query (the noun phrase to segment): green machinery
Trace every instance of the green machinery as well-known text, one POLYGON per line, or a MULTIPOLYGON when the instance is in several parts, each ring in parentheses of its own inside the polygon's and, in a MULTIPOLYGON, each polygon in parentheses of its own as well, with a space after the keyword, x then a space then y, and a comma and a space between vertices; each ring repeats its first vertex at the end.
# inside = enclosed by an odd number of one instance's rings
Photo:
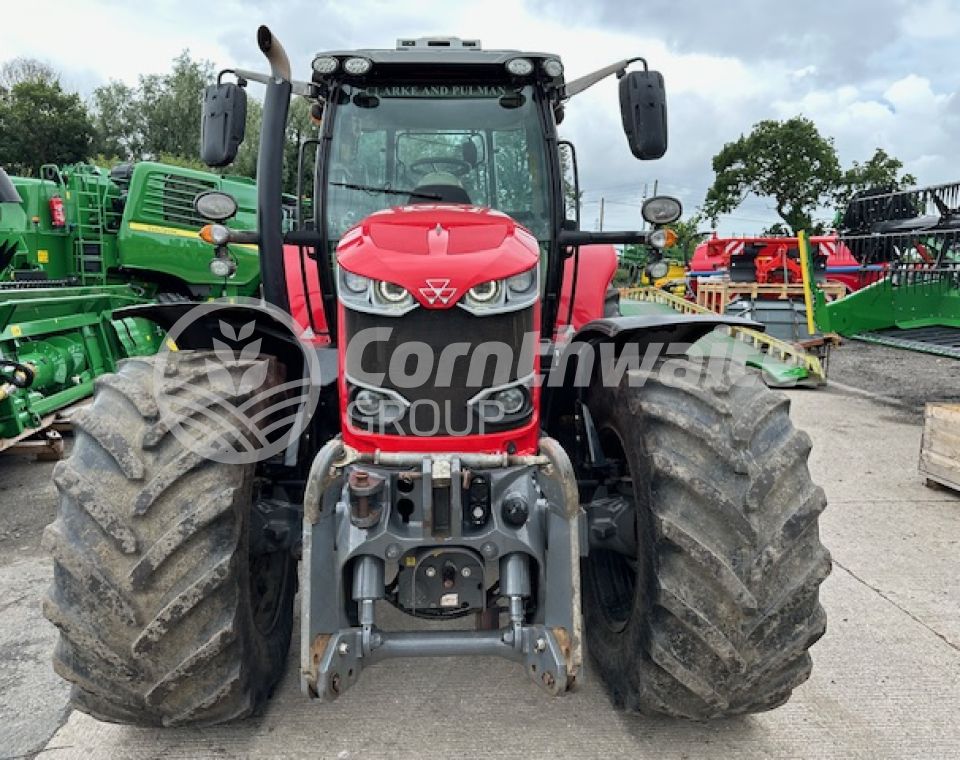
POLYGON ((844 215, 841 238, 861 264, 862 274, 870 284, 842 299, 828 303, 820 290, 807 284, 817 326, 824 332, 834 332, 846 337, 960 359, 960 182, 945 185, 895 192, 876 191, 864 193, 850 202, 844 215))
POLYGON ((227 280, 210 273, 211 247, 199 239, 198 231, 205 223, 192 208, 196 196, 211 189, 227 192, 237 200, 239 212, 231 224, 242 230, 256 227, 254 181, 148 162, 120 165, 109 172, 90 165, 44 166, 39 178, 8 177, 0 168, 0 449, 42 427, 51 414, 90 394, 97 376, 114 370, 120 358, 157 352, 163 337, 153 324, 143 320, 111 318, 114 309, 158 299, 203 299, 215 297, 255 295, 260 285, 256 246, 230 246, 229 253, 236 265, 236 273, 227 280))

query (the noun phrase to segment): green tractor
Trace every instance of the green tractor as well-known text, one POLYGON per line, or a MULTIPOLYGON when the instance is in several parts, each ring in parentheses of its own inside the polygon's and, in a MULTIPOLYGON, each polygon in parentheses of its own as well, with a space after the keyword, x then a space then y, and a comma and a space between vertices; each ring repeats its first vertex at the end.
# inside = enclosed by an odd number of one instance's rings
POLYGON ((67 167, 43 166, 39 178, 9 177, 0 168, 0 450, 42 428, 57 411, 91 394, 98 375, 115 370, 118 359, 155 353, 162 343, 162 333, 147 319, 112 319, 114 309, 139 303, 256 295, 261 284, 256 246, 231 244, 215 259, 197 234, 206 222, 193 210, 196 197, 212 191, 226 192, 235 199, 238 208, 232 223, 242 230, 256 227, 256 187, 254 181, 150 162, 117 165, 109 171, 83 163, 67 167))

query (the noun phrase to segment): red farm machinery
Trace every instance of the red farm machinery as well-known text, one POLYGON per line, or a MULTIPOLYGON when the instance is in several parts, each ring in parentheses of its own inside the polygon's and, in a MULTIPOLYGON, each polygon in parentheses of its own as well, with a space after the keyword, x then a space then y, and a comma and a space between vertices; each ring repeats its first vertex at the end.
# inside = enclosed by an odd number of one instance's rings
MULTIPOLYGON (((779 707, 811 673, 810 649, 826 628, 817 592, 831 565, 817 532, 825 498, 808 473, 809 438, 791 425, 788 401, 727 360, 691 350, 717 328, 755 323, 719 314, 622 315, 608 294, 615 265, 609 243, 650 244, 652 232, 584 232, 565 192, 563 165, 576 170, 576 153, 556 134, 565 109, 578 94, 607 76, 618 76, 621 114, 630 152, 638 159, 657 159, 667 150, 663 77, 635 57, 568 81, 559 58, 545 53, 483 49, 478 41, 452 38, 402 39, 395 49, 334 50, 315 56, 309 81, 295 81, 280 43, 263 26, 256 37, 272 71, 231 70, 204 93, 203 158, 209 165, 227 165, 243 139, 246 84, 266 85, 259 153, 257 229, 246 233, 230 227, 231 199, 222 193, 196 202, 215 248, 241 242, 259 246, 263 301, 154 304, 120 311, 156 321, 179 350, 127 361, 100 381, 93 405, 80 417, 74 453, 55 470, 61 509, 44 538, 56 565, 44 614, 61 629, 54 667, 72 686, 73 705, 104 720, 147 725, 210 724, 245 717, 263 706, 283 673, 299 598, 299 675, 304 696, 321 702, 345 698, 359 677, 376 679, 376 663, 393 658, 484 655, 509 659, 548 695, 561 696, 582 679, 585 648, 615 702, 627 710, 704 720, 779 707), (304 143, 297 169, 313 210, 284 233, 281 188, 285 126, 291 97, 308 97, 320 133, 304 143), (408 627, 385 626, 392 605, 408 627)), ((645 208, 646 220, 659 228, 680 216, 679 203, 663 196, 645 208)))

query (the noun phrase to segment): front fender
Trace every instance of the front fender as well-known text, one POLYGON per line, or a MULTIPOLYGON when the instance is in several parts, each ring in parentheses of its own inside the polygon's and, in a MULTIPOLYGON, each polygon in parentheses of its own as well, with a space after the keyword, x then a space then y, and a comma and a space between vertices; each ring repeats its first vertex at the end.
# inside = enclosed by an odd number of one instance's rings
MULTIPOLYGON (((236 336, 243 329, 246 343, 260 339, 260 353, 275 356, 286 368, 286 378, 303 377, 305 371, 303 338, 297 334, 269 308, 250 304, 225 305, 220 302, 201 303, 188 301, 168 302, 125 307, 114 312, 114 318, 137 317, 149 319, 166 332, 177 326, 175 341, 178 350, 208 350, 216 348, 213 341, 224 332, 221 323, 226 323, 236 336), (198 311, 187 324, 177 324, 193 310, 198 311), (252 321, 254 326, 251 332, 249 326, 252 321)), ((313 347, 319 359, 321 385, 330 385, 336 381, 336 349, 315 343, 313 347)))
POLYGON ((645 346, 654 343, 690 345, 720 326, 738 326, 760 331, 765 329, 764 325, 747 319, 722 315, 692 314, 679 314, 673 315, 622 316, 599 319, 590 322, 575 333, 567 349, 576 350, 586 344, 595 345, 602 342, 612 342, 620 346, 630 343, 640 343, 645 346))
POLYGON ((662 355, 684 355, 692 345, 720 326, 736 326, 763 332, 765 325, 746 319, 721 315, 676 313, 676 315, 622 316, 597 319, 586 324, 574 334, 571 340, 556 356, 545 388, 543 414, 547 431, 552 435, 556 435, 553 428, 560 420, 575 413, 576 401, 581 398, 597 370, 596 357, 601 353, 598 347, 602 344, 613 344, 613 358, 618 358, 626 345, 635 346, 639 356, 643 357, 651 345, 660 345, 662 355), (588 367, 585 360, 588 356, 590 363, 588 367))

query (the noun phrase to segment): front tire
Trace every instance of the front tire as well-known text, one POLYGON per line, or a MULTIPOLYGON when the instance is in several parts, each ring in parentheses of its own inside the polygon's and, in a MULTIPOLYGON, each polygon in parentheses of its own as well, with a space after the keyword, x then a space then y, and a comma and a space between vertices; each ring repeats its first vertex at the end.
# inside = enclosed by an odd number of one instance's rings
MULTIPOLYGON (((146 726, 220 723, 249 715, 265 702, 284 669, 293 621, 292 607, 296 586, 295 564, 289 553, 250 555, 249 515, 254 496, 255 465, 217 463, 192 452, 159 419, 156 382, 173 392, 185 385, 215 395, 203 368, 213 352, 183 352, 166 358, 166 372, 155 373, 156 357, 124 361, 117 374, 100 377, 92 406, 79 415, 74 451, 53 473, 61 499, 57 519, 45 532, 44 544, 54 558, 54 582, 44 602, 44 614, 61 630, 53 661, 56 672, 72 683, 71 706, 102 720, 146 726)), ((242 372, 269 360, 262 358, 238 364, 233 371, 242 372)))
POLYGON ((619 387, 591 389, 588 402, 606 456, 624 461, 622 490, 635 507, 637 558, 593 547, 584 568, 583 598, 588 648, 617 705, 647 713, 696 719, 707 719, 773 709, 787 701, 793 689, 807 679, 812 668, 808 649, 825 631, 825 615, 818 601, 818 587, 830 571, 829 555, 819 541, 818 518, 826 503, 823 491, 812 482, 807 465, 810 437, 791 426, 788 398, 762 386, 753 375, 735 375, 728 364, 721 372, 705 372, 706 365, 674 358, 647 375, 632 373, 633 385, 625 378, 619 387))

